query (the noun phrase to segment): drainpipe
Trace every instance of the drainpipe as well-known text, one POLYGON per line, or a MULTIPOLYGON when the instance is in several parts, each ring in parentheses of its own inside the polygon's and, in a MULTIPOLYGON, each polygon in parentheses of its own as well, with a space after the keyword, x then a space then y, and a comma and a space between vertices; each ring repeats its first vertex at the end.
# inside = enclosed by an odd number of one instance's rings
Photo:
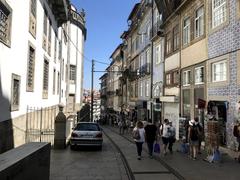
POLYGON ((68 41, 67 48, 67 63, 66 78, 66 109, 68 112, 69 108, 68 106, 69 102, 69 89, 70 83, 69 85, 70 81, 69 79, 70 75, 69 77, 70 67, 70 49, 71 51, 70 47, 70 43, 71 39, 70 41, 71 35, 70 23, 68 20, 67 24, 68 28, 68 39, 67 43, 68 41))
MULTIPOLYGON (((154 116, 153 111, 153 91, 152 93, 153 89, 153 41, 151 36, 151 88, 149 89, 151 89, 150 93, 151 91, 150 95, 151 109, 151 117, 152 123, 154 122, 153 117, 154 116)), ((154 30, 154 26, 153 28, 154 25, 153 22, 154 16, 153 9, 154 1, 152 1, 151 4, 151 23, 152 29, 151 33, 153 37, 154 30)))

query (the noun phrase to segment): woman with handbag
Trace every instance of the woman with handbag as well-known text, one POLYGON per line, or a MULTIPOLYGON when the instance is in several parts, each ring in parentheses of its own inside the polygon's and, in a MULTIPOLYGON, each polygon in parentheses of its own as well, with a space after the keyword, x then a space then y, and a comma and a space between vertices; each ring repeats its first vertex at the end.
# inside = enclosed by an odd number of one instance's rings
POLYGON ((138 157, 138 158, 136 159, 141 160, 142 148, 142 146, 145 141, 145 130, 144 130, 142 121, 138 121, 136 124, 136 126, 133 130, 133 137, 136 144, 138 157))

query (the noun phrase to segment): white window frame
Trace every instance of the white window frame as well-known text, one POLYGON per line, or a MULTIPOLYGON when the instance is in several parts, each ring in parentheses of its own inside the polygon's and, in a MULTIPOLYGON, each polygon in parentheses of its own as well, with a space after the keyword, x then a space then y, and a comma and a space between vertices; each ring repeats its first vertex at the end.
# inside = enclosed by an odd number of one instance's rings
POLYGON ((171 81, 171 77, 172 79, 171 74, 172 73, 167 73, 166 76, 166 86, 168 86, 172 84, 171 81))
POLYGON ((149 97, 149 81, 146 81, 146 97, 149 97))
POLYGON ((191 77, 190 79, 191 74, 191 70, 187 70, 183 72, 183 86, 189 86, 190 85, 190 81, 191 77))
POLYGON ((140 85, 140 95, 142 98, 143 94, 143 82, 141 80, 140 85))
POLYGON ((141 67, 145 64, 144 61, 144 55, 143 52, 140 56, 140 67, 141 67))
POLYGON ((155 50, 156 60, 156 64, 159 64, 161 61, 161 44, 157 44, 159 45, 156 45, 155 50))
POLYGON ((198 84, 204 84, 204 66, 200 66, 200 67, 195 68, 195 78, 194 76, 195 80, 195 84, 197 85, 198 84), (201 76, 202 74, 202 78, 201 76))
POLYGON ((212 82, 222 82, 227 80, 227 60, 222 60, 224 61, 220 61, 218 62, 212 63, 211 67, 212 69, 212 82), (220 72, 216 72, 216 70, 218 68, 220 69, 218 69, 219 71, 220 72), (222 68, 221 65, 225 65, 225 67, 223 66, 222 68), (219 76, 219 78, 216 77, 219 76), (219 66, 221 67, 217 67, 218 66, 219 66))
POLYGON ((183 45, 186 45, 190 43, 190 33, 191 35, 190 28, 190 23, 191 25, 190 17, 188 17, 184 19, 183 22, 183 45))
POLYGON ((146 63, 150 63, 150 50, 149 47, 146 51, 146 63))
POLYGON ((204 6, 202 6, 196 10, 195 15, 195 38, 197 38, 203 35, 204 33, 204 6))
POLYGON ((212 28, 214 28, 220 25, 226 21, 227 17, 227 1, 225 0, 212 0, 212 28))

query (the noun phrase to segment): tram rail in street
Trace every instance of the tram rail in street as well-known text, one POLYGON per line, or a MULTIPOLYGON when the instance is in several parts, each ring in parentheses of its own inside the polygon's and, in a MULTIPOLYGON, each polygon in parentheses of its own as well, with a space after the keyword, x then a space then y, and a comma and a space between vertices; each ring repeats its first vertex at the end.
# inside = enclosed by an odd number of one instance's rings
MULTIPOLYGON (((159 157, 155 156, 152 158, 157 161, 164 167, 168 170, 166 171, 133 171, 129 165, 127 159, 124 154, 121 150, 120 148, 107 133, 103 130, 104 133, 112 143, 117 150, 121 155, 121 158, 123 162, 124 166, 128 176, 129 180, 135 180, 135 176, 133 175, 139 175, 154 174, 171 174, 177 178, 177 179, 181 180, 185 180, 185 178, 177 171, 170 166, 163 160, 159 157)), ((123 135, 121 135, 117 132, 111 128, 107 127, 107 129, 116 134, 122 137, 126 140, 132 144, 135 144, 135 142, 127 137, 123 135)), ((147 152, 147 149, 143 148, 143 151, 147 152)))

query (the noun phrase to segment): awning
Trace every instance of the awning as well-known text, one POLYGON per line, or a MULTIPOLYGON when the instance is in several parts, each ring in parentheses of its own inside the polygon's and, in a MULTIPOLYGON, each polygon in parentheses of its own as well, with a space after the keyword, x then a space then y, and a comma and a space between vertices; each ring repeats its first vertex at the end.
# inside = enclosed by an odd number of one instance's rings
POLYGON ((175 103, 179 102, 179 97, 177 96, 161 96, 160 99, 161 102, 171 102, 175 103))

